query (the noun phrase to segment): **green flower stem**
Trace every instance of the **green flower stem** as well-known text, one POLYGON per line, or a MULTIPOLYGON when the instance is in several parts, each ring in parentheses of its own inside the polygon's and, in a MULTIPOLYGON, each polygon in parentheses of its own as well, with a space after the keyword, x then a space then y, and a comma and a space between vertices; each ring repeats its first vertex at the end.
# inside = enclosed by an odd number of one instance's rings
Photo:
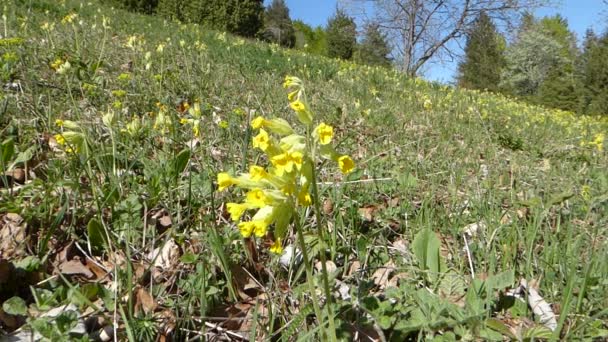
POLYGON ((311 133, 313 127, 308 127, 307 132, 307 139, 309 143, 313 148, 309 149, 313 153, 312 158, 313 162, 312 173, 312 184, 313 190, 312 199, 314 204, 317 227, 317 233, 320 246, 320 255, 324 290, 326 298, 326 304, 330 334, 330 341, 337 341, 332 302, 332 293, 329 284, 329 278, 326 263, 327 261, 325 253, 326 249, 324 231, 321 224, 320 197, 318 191, 316 171, 315 163, 316 159, 314 144, 311 133))
MULTIPOLYGON (((313 279, 313 274, 311 262, 308 255, 307 246, 305 242, 303 234, 299 216, 296 211, 294 218, 295 226, 298 242, 302 251, 303 260, 304 260, 305 269, 307 276, 307 281, 309 288, 312 297, 313 307, 321 328, 322 336, 322 340, 327 341, 327 334, 322 324, 323 320, 321 310, 317 296, 316 291, 315 285, 313 279)), ((294 258, 296 254, 294 250, 294 258)), ((333 334, 335 335, 335 330, 333 334)))

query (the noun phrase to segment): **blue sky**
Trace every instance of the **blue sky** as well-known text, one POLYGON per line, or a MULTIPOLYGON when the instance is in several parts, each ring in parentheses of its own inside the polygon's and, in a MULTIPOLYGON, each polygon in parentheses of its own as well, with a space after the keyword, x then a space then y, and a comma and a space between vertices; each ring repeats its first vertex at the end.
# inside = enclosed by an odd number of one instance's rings
MULTIPOLYGON (((583 37, 587 28, 591 27, 598 32, 603 32, 608 26, 608 6, 602 4, 602 0, 563 0, 552 8, 541 8, 534 13, 538 16, 542 16, 560 14, 565 17, 568 21, 570 29, 574 31, 579 38, 583 37)), ((335 11, 337 0, 285 0, 290 9, 290 15, 292 19, 299 19, 313 26, 319 25, 324 26, 329 18, 335 11)), ((444 63, 443 65, 435 64, 428 68, 424 78, 445 82, 450 82, 453 78, 456 69, 457 61, 449 63, 444 63)), ((266 5, 272 0, 265 0, 266 5)))

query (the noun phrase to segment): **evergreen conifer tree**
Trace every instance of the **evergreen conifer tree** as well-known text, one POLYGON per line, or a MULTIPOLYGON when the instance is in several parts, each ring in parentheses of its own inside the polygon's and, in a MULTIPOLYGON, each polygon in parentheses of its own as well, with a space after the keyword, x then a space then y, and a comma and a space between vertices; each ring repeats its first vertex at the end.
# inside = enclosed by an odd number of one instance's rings
POLYGON ((329 57, 338 58, 348 60, 352 58, 356 45, 356 25, 353 18, 349 17, 346 12, 339 8, 337 8, 335 14, 329 19, 327 27, 327 50, 329 57))
POLYGON ((495 91, 499 90, 500 77, 501 71, 504 65, 504 56, 503 56, 505 44, 504 38, 498 33, 494 24, 489 16, 482 12, 476 21, 471 32, 468 34, 464 52, 465 52, 464 60, 458 65, 458 85, 465 88, 495 91))
POLYGON ((363 38, 357 49, 357 60, 362 63, 372 65, 389 66, 391 63, 391 59, 387 56, 390 54, 391 50, 387 42, 386 36, 381 32, 378 25, 373 23, 366 26, 363 38))
POLYGON ((273 0, 271 4, 266 9, 264 15, 264 28, 262 34, 262 39, 282 45, 282 46, 291 47, 295 46, 295 31, 293 27, 293 24, 289 15, 289 9, 284 0, 273 0))

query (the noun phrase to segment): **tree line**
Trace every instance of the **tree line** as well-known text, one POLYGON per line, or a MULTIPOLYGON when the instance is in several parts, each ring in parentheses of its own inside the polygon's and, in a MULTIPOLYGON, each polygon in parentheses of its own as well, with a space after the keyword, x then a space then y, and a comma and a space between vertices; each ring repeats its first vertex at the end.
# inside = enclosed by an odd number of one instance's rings
POLYGON ((599 35, 591 29, 587 31, 579 48, 575 33, 569 29, 567 20, 559 15, 537 18, 529 13, 524 14, 519 26, 508 44, 504 35, 499 33, 491 17, 482 12, 478 17, 467 36, 463 60, 459 63, 457 83, 460 87, 498 92, 517 97, 532 103, 565 110, 575 111, 579 113, 604 115, 608 114, 608 32, 599 35))
POLYGON ((420 75, 428 61, 459 58, 456 46, 462 41, 465 46, 456 77, 456 84, 462 88, 485 90, 514 96, 532 103, 587 114, 608 114, 608 32, 599 35, 590 29, 579 48, 575 34, 569 29, 567 21, 559 15, 537 19, 527 11, 521 18, 518 13, 544 5, 547 0, 469 0, 465 2, 456 0, 342 0, 324 27, 313 27, 299 20, 292 20, 285 0, 274 0, 265 8, 263 0, 103 0, 133 11, 159 15, 172 20, 199 24, 206 28, 228 32, 245 37, 255 38, 312 53, 371 65, 394 66, 410 76, 420 75), (508 38, 498 31, 496 23, 503 27, 516 28, 508 38))
POLYGON ((149 14, 155 14, 173 20, 199 24, 206 28, 223 31, 250 38, 256 38, 290 48, 297 48, 310 53, 348 60, 353 60, 364 64, 390 66, 392 61, 389 56, 391 51, 385 35, 376 24, 367 24, 359 33, 354 18, 338 7, 333 15, 328 21, 326 27, 313 27, 301 21, 291 19, 289 9, 284 0, 274 0, 265 8, 262 0, 104 0, 114 5, 133 11, 149 14))

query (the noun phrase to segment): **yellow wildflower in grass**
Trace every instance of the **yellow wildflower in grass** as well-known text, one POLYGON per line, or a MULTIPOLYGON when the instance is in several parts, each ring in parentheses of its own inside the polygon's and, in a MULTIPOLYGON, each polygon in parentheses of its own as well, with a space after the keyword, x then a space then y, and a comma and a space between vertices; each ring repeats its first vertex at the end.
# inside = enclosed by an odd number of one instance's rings
POLYGON ((301 101, 301 100, 297 100, 290 103, 290 107, 295 111, 298 117, 298 118, 303 124, 308 125, 312 124, 312 114, 308 109, 304 102, 301 101))
POLYGON ((237 181, 231 176, 227 173, 223 172, 217 175, 218 191, 222 191, 227 188, 233 185, 237 185, 237 181))
POLYGON ((244 238, 249 238, 252 234, 254 230, 254 222, 250 221, 244 221, 246 222, 241 222, 238 224, 238 228, 241 234, 244 238))
POLYGON ((251 209, 248 204, 231 203, 227 203, 227 209, 230 214, 233 221, 239 221, 242 216, 246 210, 251 209))
POLYGON ((277 254, 279 255, 283 253, 283 249, 281 241, 283 239, 277 237, 273 244, 269 247, 269 251, 275 254, 277 254))
POLYGON ((287 120, 280 118, 267 119, 261 116, 255 117, 250 123, 251 127, 259 132, 252 139, 253 148, 261 150, 269 161, 269 166, 251 165, 247 173, 234 177, 225 172, 217 173, 218 192, 233 185, 247 190, 242 203, 228 203, 227 208, 232 220, 236 222, 241 235, 245 238, 266 236, 270 233, 275 240, 269 251, 279 255, 283 252, 282 244, 287 234, 289 225, 295 214, 296 208, 310 206, 314 201, 309 188, 315 182, 313 169, 318 161, 311 158, 318 156, 336 161, 342 173, 347 174, 354 169, 354 161, 348 156, 338 154, 331 145, 334 137, 334 128, 325 122, 313 127, 313 114, 308 108, 301 80, 295 77, 287 77, 283 86, 289 88, 288 99, 291 107, 307 131, 311 131, 314 138, 318 143, 308 140, 307 136, 296 133, 287 120), (251 209, 258 209, 250 220, 242 221, 245 212, 251 209))
POLYGON ((254 148, 258 148, 263 151, 267 151, 271 144, 270 138, 268 134, 265 130, 261 129, 260 129, 259 133, 253 139, 253 146, 254 148))
POLYGON ((343 174, 347 174, 353 171, 353 170, 355 166, 354 161, 348 156, 345 155, 338 158, 338 163, 339 167, 343 174))
POLYGON ((246 194, 246 198, 245 202, 249 205, 254 208, 260 208, 265 206, 269 204, 269 200, 264 193, 265 192, 261 189, 253 189, 246 194))
POLYGON ((330 143, 333 137, 333 127, 330 126, 324 123, 320 123, 315 129, 314 133, 316 137, 321 145, 326 145, 330 143))

